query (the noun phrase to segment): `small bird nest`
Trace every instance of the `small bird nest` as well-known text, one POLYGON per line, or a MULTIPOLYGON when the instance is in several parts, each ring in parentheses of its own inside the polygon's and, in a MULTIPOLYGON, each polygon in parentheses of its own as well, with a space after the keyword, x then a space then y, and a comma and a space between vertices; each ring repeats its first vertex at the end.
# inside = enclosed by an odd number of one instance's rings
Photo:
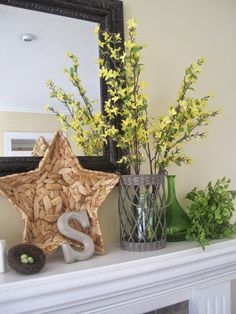
POLYGON ((9 264, 12 269, 19 273, 26 274, 34 274, 38 272, 45 266, 46 258, 44 252, 38 247, 34 245, 30 244, 19 244, 19 245, 12 247, 8 252, 7 259, 9 264))

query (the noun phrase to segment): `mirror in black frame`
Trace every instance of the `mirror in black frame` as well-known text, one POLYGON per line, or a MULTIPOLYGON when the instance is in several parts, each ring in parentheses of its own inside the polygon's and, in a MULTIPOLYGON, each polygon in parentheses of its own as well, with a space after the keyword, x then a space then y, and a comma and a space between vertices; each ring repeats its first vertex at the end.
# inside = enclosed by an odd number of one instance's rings
MULTIPOLYGON (((46 113, 44 107, 46 103, 53 103, 49 97, 49 91, 45 84, 46 80, 50 79, 67 91, 74 92, 61 68, 69 66, 65 55, 67 50, 79 56, 80 65, 80 75, 90 98, 98 100, 94 110, 103 110, 103 104, 107 97, 106 88, 103 82, 99 80, 98 67, 95 60, 99 57, 98 44, 98 39, 94 34, 95 25, 100 25, 101 29, 105 29, 112 32, 120 32, 123 38, 123 11, 122 2, 118 0, 69 0, 65 1, 57 0, 50 1, 36 0, 31 1, 23 0, 0 0, 0 34, 2 41, 0 48, 0 86, 1 91, 0 104, 0 176, 18 172, 26 171, 36 168, 41 158, 37 157, 30 157, 34 145, 39 136, 43 136, 49 142, 53 134, 60 126, 53 114, 46 113)), ((117 169, 116 162, 120 157, 120 153, 111 141, 105 148, 102 156, 84 156, 77 150, 75 144, 71 142, 73 151, 79 158, 82 165, 89 169, 113 172, 118 170, 124 172, 123 168, 117 169)), ((63 108, 58 107, 59 111, 63 112, 63 108)), ((72 136, 68 132, 68 139, 72 136)))

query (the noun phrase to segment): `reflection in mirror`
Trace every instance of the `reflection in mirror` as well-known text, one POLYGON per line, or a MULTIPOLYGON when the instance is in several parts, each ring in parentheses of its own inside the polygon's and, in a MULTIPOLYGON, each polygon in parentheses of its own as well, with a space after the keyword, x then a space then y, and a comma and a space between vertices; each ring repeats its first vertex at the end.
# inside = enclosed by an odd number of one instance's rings
MULTIPOLYGON (((37 146, 38 143, 41 147, 40 151, 46 152, 45 151, 48 146, 48 143, 50 143, 53 137, 54 133, 39 132, 4 132, 4 138, 3 136, 4 146, 4 155, 7 156, 29 156, 29 154, 33 156, 42 156, 45 154, 43 153, 39 153, 37 154, 35 153, 37 146), (44 145, 45 149, 42 149, 44 145)), ((39 149, 36 150, 39 151, 39 149)))
MULTIPOLYGON (((37 140, 37 136, 44 136, 46 140, 50 141, 52 134, 61 126, 54 115, 45 111, 44 106, 48 103, 56 108, 61 112, 67 113, 60 103, 50 98, 46 81, 51 78, 57 86, 61 86, 65 91, 74 94, 76 98, 78 93, 73 87, 63 72, 63 68, 70 66, 69 60, 65 57, 67 50, 79 56, 80 70, 80 76, 90 99, 97 100, 95 111, 100 109, 100 82, 96 60, 98 56, 98 39, 94 34, 96 23, 77 19, 2 5, 0 5, 0 35, 1 39, 0 50, 0 156, 31 156, 33 146, 37 140)), ((81 155, 72 142, 71 143, 75 154, 81 155)))

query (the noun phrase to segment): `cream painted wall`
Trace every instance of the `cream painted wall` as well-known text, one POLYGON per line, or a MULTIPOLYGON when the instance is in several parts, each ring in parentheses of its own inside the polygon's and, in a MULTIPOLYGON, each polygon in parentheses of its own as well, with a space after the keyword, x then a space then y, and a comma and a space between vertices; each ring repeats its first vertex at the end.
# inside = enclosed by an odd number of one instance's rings
MULTIPOLYGON (((181 203, 187 192, 195 186, 202 187, 210 180, 214 180, 226 175, 232 179, 232 188, 236 189, 236 173, 235 166, 236 147, 235 143, 236 127, 235 119, 236 115, 236 107, 234 103, 236 98, 236 60, 235 56, 236 46, 236 0, 180 0, 176 1, 170 0, 124 0, 125 19, 135 16, 139 23, 138 31, 139 39, 148 45, 144 52, 145 78, 149 83, 148 93, 149 97, 149 110, 151 114, 164 114, 168 105, 174 103, 185 67, 198 58, 204 56, 208 61, 203 70, 198 87, 199 95, 203 95, 209 91, 214 91, 215 97, 211 106, 222 109, 224 114, 213 122, 209 127, 209 135, 207 140, 190 144, 186 148, 188 152, 193 158, 193 166, 171 167, 168 171, 177 175, 177 192, 181 203)), ((0 205, 0 238, 7 239, 9 246, 20 242, 22 230, 19 216, 9 203, 1 198, 0 205)), ((100 217, 106 245, 119 241, 119 232, 117 208, 117 193, 115 189, 110 195, 100 210, 100 217)))

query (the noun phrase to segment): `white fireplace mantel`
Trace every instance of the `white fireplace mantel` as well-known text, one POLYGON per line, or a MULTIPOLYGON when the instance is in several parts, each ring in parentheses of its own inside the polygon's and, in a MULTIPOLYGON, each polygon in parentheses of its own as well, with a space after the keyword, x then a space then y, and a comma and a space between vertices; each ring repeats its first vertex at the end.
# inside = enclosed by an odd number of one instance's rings
POLYGON ((116 247, 110 248, 105 256, 95 256, 91 260, 69 264, 65 264, 62 257, 54 255, 48 261, 45 268, 39 273, 35 275, 27 276, 9 272, 0 275, 0 313, 14 314, 19 313, 55 313, 59 314, 90 313, 122 314, 143 313, 177 303, 182 301, 189 300, 189 314, 231 314, 230 303, 230 281, 236 278, 236 239, 231 240, 214 242, 203 251, 196 243, 189 242, 169 243, 167 247, 158 251, 146 252, 141 253, 124 251, 116 247))

